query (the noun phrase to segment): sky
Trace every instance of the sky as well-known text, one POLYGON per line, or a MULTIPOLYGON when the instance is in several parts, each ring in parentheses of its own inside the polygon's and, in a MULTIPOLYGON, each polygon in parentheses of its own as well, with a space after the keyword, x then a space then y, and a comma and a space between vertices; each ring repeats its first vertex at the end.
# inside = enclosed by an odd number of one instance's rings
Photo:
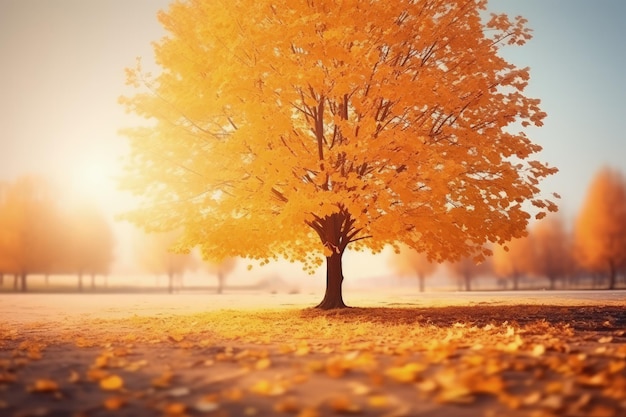
MULTIPOLYGON (((125 139, 117 131, 136 122, 117 102, 119 95, 129 92, 124 85, 124 68, 133 65, 137 56, 149 61, 152 55, 151 44, 164 34, 156 18, 157 10, 167 8, 168 0, 0 0, 0 180, 10 181, 23 174, 36 173, 52 178, 64 188, 85 194, 100 204, 111 217, 132 205, 132 198, 117 191, 114 178, 119 169, 119 159, 127 151, 125 139)), ((626 136, 623 132, 623 123, 626 116, 626 81, 624 77, 626 65, 626 35, 622 27, 626 18, 626 2, 622 0, 589 1, 585 0, 491 0, 488 10, 526 17, 535 37, 524 46, 502 50, 503 55, 516 65, 531 68, 531 79, 526 95, 542 99, 542 108, 548 115, 544 127, 527 131, 531 140, 545 149, 536 157, 561 171, 541 184, 545 197, 554 192, 561 194, 561 210, 566 219, 572 219, 580 207, 592 177, 602 166, 609 165, 626 172, 626 136)), ((380 261, 378 267, 368 266, 366 274, 382 273, 385 267, 380 261)), ((117 226, 122 234, 126 226, 117 226)))

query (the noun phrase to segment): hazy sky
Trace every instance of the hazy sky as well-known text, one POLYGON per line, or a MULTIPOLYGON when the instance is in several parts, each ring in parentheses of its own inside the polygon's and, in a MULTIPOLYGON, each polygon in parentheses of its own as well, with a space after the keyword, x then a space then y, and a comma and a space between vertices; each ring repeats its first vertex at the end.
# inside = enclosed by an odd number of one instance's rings
MULTIPOLYGON (((123 206, 109 177, 115 174, 114 164, 125 150, 125 139, 117 135, 117 130, 134 122, 117 103, 118 96, 124 92, 124 68, 133 65, 136 56, 151 57, 150 43, 163 35, 155 13, 168 5, 168 0, 0 0, 0 179, 12 179, 21 174, 36 172, 63 179, 66 185, 89 193, 114 211, 123 206)), ((531 79, 527 94, 542 99, 542 108, 549 114, 544 127, 528 131, 531 139, 545 148, 538 158, 560 168, 560 173, 542 184, 545 195, 556 192, 562 195, 561 205, 565 215, 571 217, 576 213, 593 174, 605 163, 626 171, 626 138, 622 127, 626 116, 626 37, 623 27, 626 17, 626 0, 589 1, 585 0, 498 0, 490 2, 490 10, 527 17, 535 36, 525 47, 506 49, 504 54, 518 66, 531 66, 531 79)))

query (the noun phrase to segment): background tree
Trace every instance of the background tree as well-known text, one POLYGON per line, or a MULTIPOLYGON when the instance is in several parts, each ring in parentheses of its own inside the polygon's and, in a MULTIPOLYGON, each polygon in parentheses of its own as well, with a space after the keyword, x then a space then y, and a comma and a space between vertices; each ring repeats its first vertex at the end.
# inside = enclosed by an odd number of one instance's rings
POLYGON ((158 17, 168 34, 153 47, 160 70, 153 78, 140 65, 127 71, 129 85, 136 89, 134 95, 120 98, 128 110, 149 120, 145 126, 126 130, 131 150, 122 186, 143 198, 139 208, 126 217, 147 231, 183 230, 178 246, 189 251, 198 244, 207 258, 238 256, 266 261, 280 257, 303 262, 309 272, 326 262, 326 293, 318 308, 344 308, 342 256, 346 248, 379 252, 386 244, 402 243, 437 260, 455 259, 482 251, 486 242, 502 242, 520 235, 530 217, 520 204, 529 199, 541 211, 557 209, 553 202, 539 197, 538 181, 557 171, 529 157, 542 149, 514 127, 541 126, 544 115, 537 100, 523 95, 529 76, 528 68, 518 68, 498 55, 504 45, 522 45, 530 36, 525 19, 496 15, 482 22, 486 1, 320 1, 294 2, 289 0, 220 2, 196 0, 174 3, 158 17))
POLYGON ((134 245, 138 266, 144 270, 157 276, 164 274, 168 277, 168 292, 173 294, 177 281, 179 285, 186 270, 195 268, 196 262, 194 258, 191 254, 179 253, 174 252, 174 243, 178 237, 178 232, 169 232, 167 233, 156 233, 148 234, 140 233, 136 234, 134 245))
POLYGON ((501 244, 495 245, 492 261, 492 268, 496 276, 507 281, 512 281, 513 286, 513 290, 518 290, 521 279, 533 271, 533 264, 535 261, 533 254, 532 242, 529 236, 513 239, 505 244, 501 244))
POLYGON ((426 277, 432 274, 437 269, 437 264, 430 260, 428 258, 425 254, 419 253, 412 249, 404 245, 399 248, 399 253, 393 253, 389 261, 391 267, 395 272, 401 276, 412 276, 418 278, 420 292, 423 292, 425 288, 425 281, 426 277))
POLYGON ((95 276, 99 274, 104 275, 108 274, 114 257, 114 236, 110 225, 107 219, 97 207, 89 203, 81 203, 71 208, 67 226, 68 245, 65 265, 69 272, 76 273, 78 277, 78 290, 83 291, 83 274, 91 275, 91 287, 95 288, 95 276))
POLYGON ((577 256, 584 267, 591 273, 601 273, 608 278, 608 286, 611 290, 615 288, 618 270, 626 265, 626 181, 622 173, 615 169, 606 166, 596 174, 590 185, 576 221, 575 232, 575 244, 577 256))
POLYGON ((2 246, 3 268, 15 276, 15 287, 19 286, 21 291, 27 291, 27 278, 29 274, 38 273, 47 274, 51 272, 60 250, 63 246, 62 231, 60 227, 62 217, 55 198, 51 185, 42 178, 35 176, 25 176, 18 179, 6 187, 0 212, 0 231, 2 246))
POLYGON ((550 290, 556 289, 556 281, 561 280, 565 286, 565 281, 574 271, 574 262, 572 254, 572 240, 564 225, 562 218, 556 215, 553 215, 536 223, 531 230, 533 255, 534 261, 532 265, 534 271, 536 275, 547 278, 550 284, 550 290))
POLYGON ((484 275, 491 271, 491 266, 489 260, 487 259, 477 261, 476 257, 466 256, 457 261, 449 262, 447 264, 448 269, 457 280, 458 288, 467 291, 471 291, 473 287, 473 283, 477 277, 484 275))
POLYGON ((221 294, 223 291, 226 278, 235 268, 237 264, 236 258, 226 258, 219 262, 204 261, 203 266, 209 273, 214 274, 217 278, 217 293, 221 294))

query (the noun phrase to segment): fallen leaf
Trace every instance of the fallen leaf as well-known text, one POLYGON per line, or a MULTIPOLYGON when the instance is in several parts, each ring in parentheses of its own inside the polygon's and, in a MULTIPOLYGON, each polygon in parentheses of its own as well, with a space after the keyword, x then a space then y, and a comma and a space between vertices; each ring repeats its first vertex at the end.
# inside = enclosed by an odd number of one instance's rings
POLYGON ((294 414, 300 411, 301 407, 296 397, 290 396, 285 398, 281 399, 274 404, 274 410, 278 412, 294 414))
POLYGON ((286 391, 284 387, 281 384, 272 382, 265 380, 261 380, 254 384, 250 389, 254 393, 265 396, 278 396, 284 394, 286 391))
POLYGON ((255 369, 258 370, 263 370, 269 368, 271 365, 271 360, 268 358, 261 358, 263 359, 259 359, 255 364, 255 369))
POLYGON ((412 362, 402 366, 394 367, 388 369, 385 374, 391 378, 398 382, 404 383, 408 383, 413 382, 417 379, 418 375, 425 370, 427 366, 425 364, 412 362))
POLYGON ((358 404, 354 403, 351 398, 346 395, 339 395, 330 399, 328 404, 331 409, 336 412, 342 414, 356 414, 362 411, 358 404))
POLYGON ((216 401, 211 399, 211 400, 204 398, 199 399, 194 405, 194 407, 197 411, 207 413, 212 412, 218 409, 220 404, 216 401))
POLYGON ((68 382, 74 384, 80 381, 80 375, 77 371, 73 370, 71 370, 68 378, 68 382))
POLYGON ((164 413, 171 416, 179 416, 185 414, 187 410, 187 408, 186 404, 179 402, 172 402, 174 403, 170 403, 166 404, 163 410, 164 413))
POLYGON ((185 396, 190 394, 190 389, 187 387, 177 387, 179 388, 174 388, 169 390, 167 393, 168 396, 173 397, 180 397, 185 396))
POLYGON ((42 378, 43 379, 37 379, 28 389, 29 392, 37 392, 41 393, 50 392, 55 392, 59 390, 59 385, 54 380, 42 378))
POLYGON ((109 410, 118 410, 125 406, 127 402, 124 398, 117 396, 113 396, 105 399, 104 403, 104 407, 109 410))
POLYGON ((167 388, 169 387, 174 376, 174 375, 170 370, 163 372, 160 376, 153 379, 152 378, 151 385, 155 388, 167 388))
POLYGON ((112 391, 121 389, 124 383, 123 379, 117 375, 112 375, 100 380, 100 388, 104 390, 112 391))

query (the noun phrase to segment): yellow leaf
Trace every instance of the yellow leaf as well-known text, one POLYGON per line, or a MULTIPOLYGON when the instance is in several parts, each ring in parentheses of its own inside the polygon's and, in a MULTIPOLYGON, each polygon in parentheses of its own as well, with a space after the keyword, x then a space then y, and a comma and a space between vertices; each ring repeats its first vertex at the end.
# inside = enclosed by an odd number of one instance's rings
POLYGON ((255 365, 255 369, 259 370, 263 370, 269 368, 271 365, 271 360, 268 358, 263 358, 259 360, 258 360, 255 365))
POLYGON ((538 344, 536 345, 535 345, 532 351, 532 356, 537 357, 541 356, 545 353, 546 349, 544 345, 538 344))
POLYGON ((398 367, 393 367, 387 370, 386 375, 399 382, 405 383, 409 383, 415 381, 419 374, 426 369, 426 365, 419 363, 409 363, 405 365, 398 367))
POLYGON ((123 379, 120 376, 116 375, 111 375, 101 380, 100 381, 100 388, 104 390, 118 390, 122 388, 124 383, 123 379))
POLYGON ((373 395, 369 397, 368 398, 368 403, 370 407, 377 408, 382 408, 387 407, 390 405, 390 401, 388 397, 385 395, 373 395))
POLYGON ((284 394, 286 391, 284 387, 280 384, 271 382, 266 380, 261 380, 256 383, 252 386, 250 390, 254 393, 265 396, 278 396, 284 394))

